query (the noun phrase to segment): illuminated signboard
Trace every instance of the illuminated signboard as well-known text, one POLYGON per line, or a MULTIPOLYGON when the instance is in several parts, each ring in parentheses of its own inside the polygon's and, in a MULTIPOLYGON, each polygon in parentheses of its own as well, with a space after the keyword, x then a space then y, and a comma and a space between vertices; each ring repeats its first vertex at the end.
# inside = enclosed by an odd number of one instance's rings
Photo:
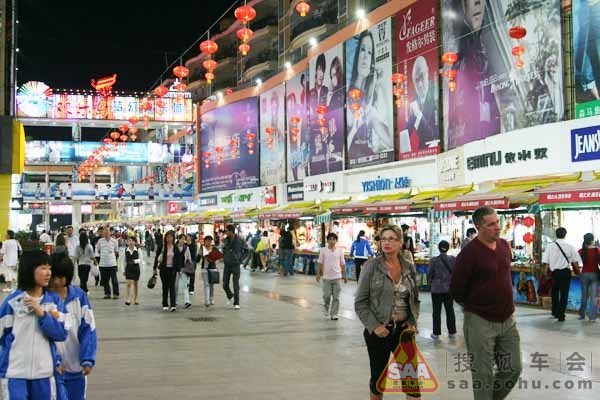
POLYGON ((70 119, 126 120, 132 116, 148 115, 149 119, 155 121, 182 122, 193 122, 193 108, 190 92, 172 92, 161 98, 150 98, 151 111, 140 111, 140 105, 144 98, 128 96, 115 96, 103 97, 98 95, 84 94, 60 94, 52 93, 52 89, 41 82, 27 82, 17 91, 17 116, 31 118, 70 119))

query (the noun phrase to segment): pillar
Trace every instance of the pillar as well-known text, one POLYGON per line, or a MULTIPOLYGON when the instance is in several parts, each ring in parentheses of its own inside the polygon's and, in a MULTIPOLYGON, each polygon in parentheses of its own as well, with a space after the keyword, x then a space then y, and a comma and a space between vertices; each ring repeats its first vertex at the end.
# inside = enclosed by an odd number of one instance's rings
POLYGON ((80 226, 82 221, 81 214, 81 201, 72 201, 72 224, 74 228, 75 232, 76 231, 78 230, 80 226))
POLYGON ((9 229, 10 205, 11 195, 11 174, 0 174, 0 240, 5 240, 6 231, 9 229))

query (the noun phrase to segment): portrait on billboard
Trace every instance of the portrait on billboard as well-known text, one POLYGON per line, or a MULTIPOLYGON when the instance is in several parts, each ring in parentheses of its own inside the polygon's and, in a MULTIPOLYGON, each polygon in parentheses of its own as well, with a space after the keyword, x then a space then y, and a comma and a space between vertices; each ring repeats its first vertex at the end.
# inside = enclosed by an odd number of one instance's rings
POLYGON ((315 175, 332 172, 341 171, 344 167, 344 146, 345 126, 344 119, 345 84, 343 68, 343 43, 314 58, 309 62, 309 99, 308 103, 310 120, 310 174, 315 175))
POLYGON ((345 44, 346 60, 346 77, 347 99, 346 117, 347 129, 348 169, 394 161, 394 144, 392 90, 390 83, 392 72, 392 38, 391 19, 386 19, 349 40, 345 44))
POLYGON ((260 175, 261 186, 273 185, 285 182, 285 115, 285 92, 284 85, 280 85, 260 95, 260 101, 261 124, 260 135, 260 160, 261 162, 260 175))
POLYGON ((600 20, 600 1, 584 0, 573 0, 572 5, 573 35, 574 66, 576 90, 576 118, 582 118, 600 115, 600 20))
POLYGON ((287 139, 287 180, 290 182, 301 180, 310 175, 310 165, 309 161, 310 153, 309 127, 308 110, 308 71, 303 71, 287 81, 285 86, 286 94, 286 108, 287 128, 288 132, 287 139))
POLYGON ((447 149, 449 149, 503 132, 560 121, 564 115, 563 80, 561 33, 560 0, 537 2, 530 7, 520 7, 518 2, 507 0, 492 1, 468 0, 445 0, 442 9, 444 52, 455 52, 458 58, 452 66, 445 66, 456 70, 455 89, 450 91, 445 77, 444 86, 444 129, 447 149), (519 40, 510 37, 509 32, 512 27, 524 27, 528 33, 519 40), (520 55, 514 56, 516 46, 523 47, 520 55))

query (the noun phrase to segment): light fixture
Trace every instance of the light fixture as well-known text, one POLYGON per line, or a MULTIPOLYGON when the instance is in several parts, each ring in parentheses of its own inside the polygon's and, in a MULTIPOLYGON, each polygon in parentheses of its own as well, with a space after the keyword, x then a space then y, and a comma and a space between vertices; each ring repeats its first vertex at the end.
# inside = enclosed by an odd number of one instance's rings
POLYGON ((313 47, 315 47, 317 44, 317 39, 315 37, 311 37, 309 40, 309 44, 313 47))
POLYGON ((291 70, 292 66, 290 62, 289 61, 284 64, 284 65, 287 70, 291 70))
POLYGON ((21 50, 18 48, 16 48, 15 51, 18 52, 21 50))
POLYGON ((263 82, 262 81, 260 78, 257 78, 256 81, 257 86, 261 86, 263 82))
POLYGON ((359 19, 361 19, 365 17, 366 15, 366 13, 364 9, 361 8, 356 10, 356 17, 359 19))

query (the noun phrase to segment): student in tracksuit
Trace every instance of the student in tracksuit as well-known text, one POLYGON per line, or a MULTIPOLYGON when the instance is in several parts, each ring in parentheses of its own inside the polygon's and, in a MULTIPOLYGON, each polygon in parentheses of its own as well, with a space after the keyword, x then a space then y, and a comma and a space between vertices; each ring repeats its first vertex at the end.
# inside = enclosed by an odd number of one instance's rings
POLYGON ((350 257, 354 258, 356 280, 358 281, 360 277, 361 268, 363 264, 367 261, 369 257, 374 257, 375 255, 371 248, 369 241, 365 237, 365 230, 360 230, 358 234, 357 239, 352 243, 350 253, 350 257))
POLYGON ((54 377, 55 368, 59 360, 56 349, 56 342, 63 342, 67 337, 68 319, 59 296, 46 290, 51 278, 51 268, 49 255, 39 250, 23 252, 18 272, 18 289, 7 297, 0 307, 0 374, 3 400, 52 400, 56 398, 56 383, 54 377))
POLYGON ((52 258, 52 289, 62 300, 67 313, 68 323, 68 336, 65 341, 57 344, 57 351, 61 361, 60 365, 57 369, 57 378, 58 400, 82 400, 86 399, 87 377, 91 372, 95 364, 97 345, 97 338, 93 310, 85 293, 79 288, 71 285, 74 273, 74 266, 69 258, 60 255, 52 258))

